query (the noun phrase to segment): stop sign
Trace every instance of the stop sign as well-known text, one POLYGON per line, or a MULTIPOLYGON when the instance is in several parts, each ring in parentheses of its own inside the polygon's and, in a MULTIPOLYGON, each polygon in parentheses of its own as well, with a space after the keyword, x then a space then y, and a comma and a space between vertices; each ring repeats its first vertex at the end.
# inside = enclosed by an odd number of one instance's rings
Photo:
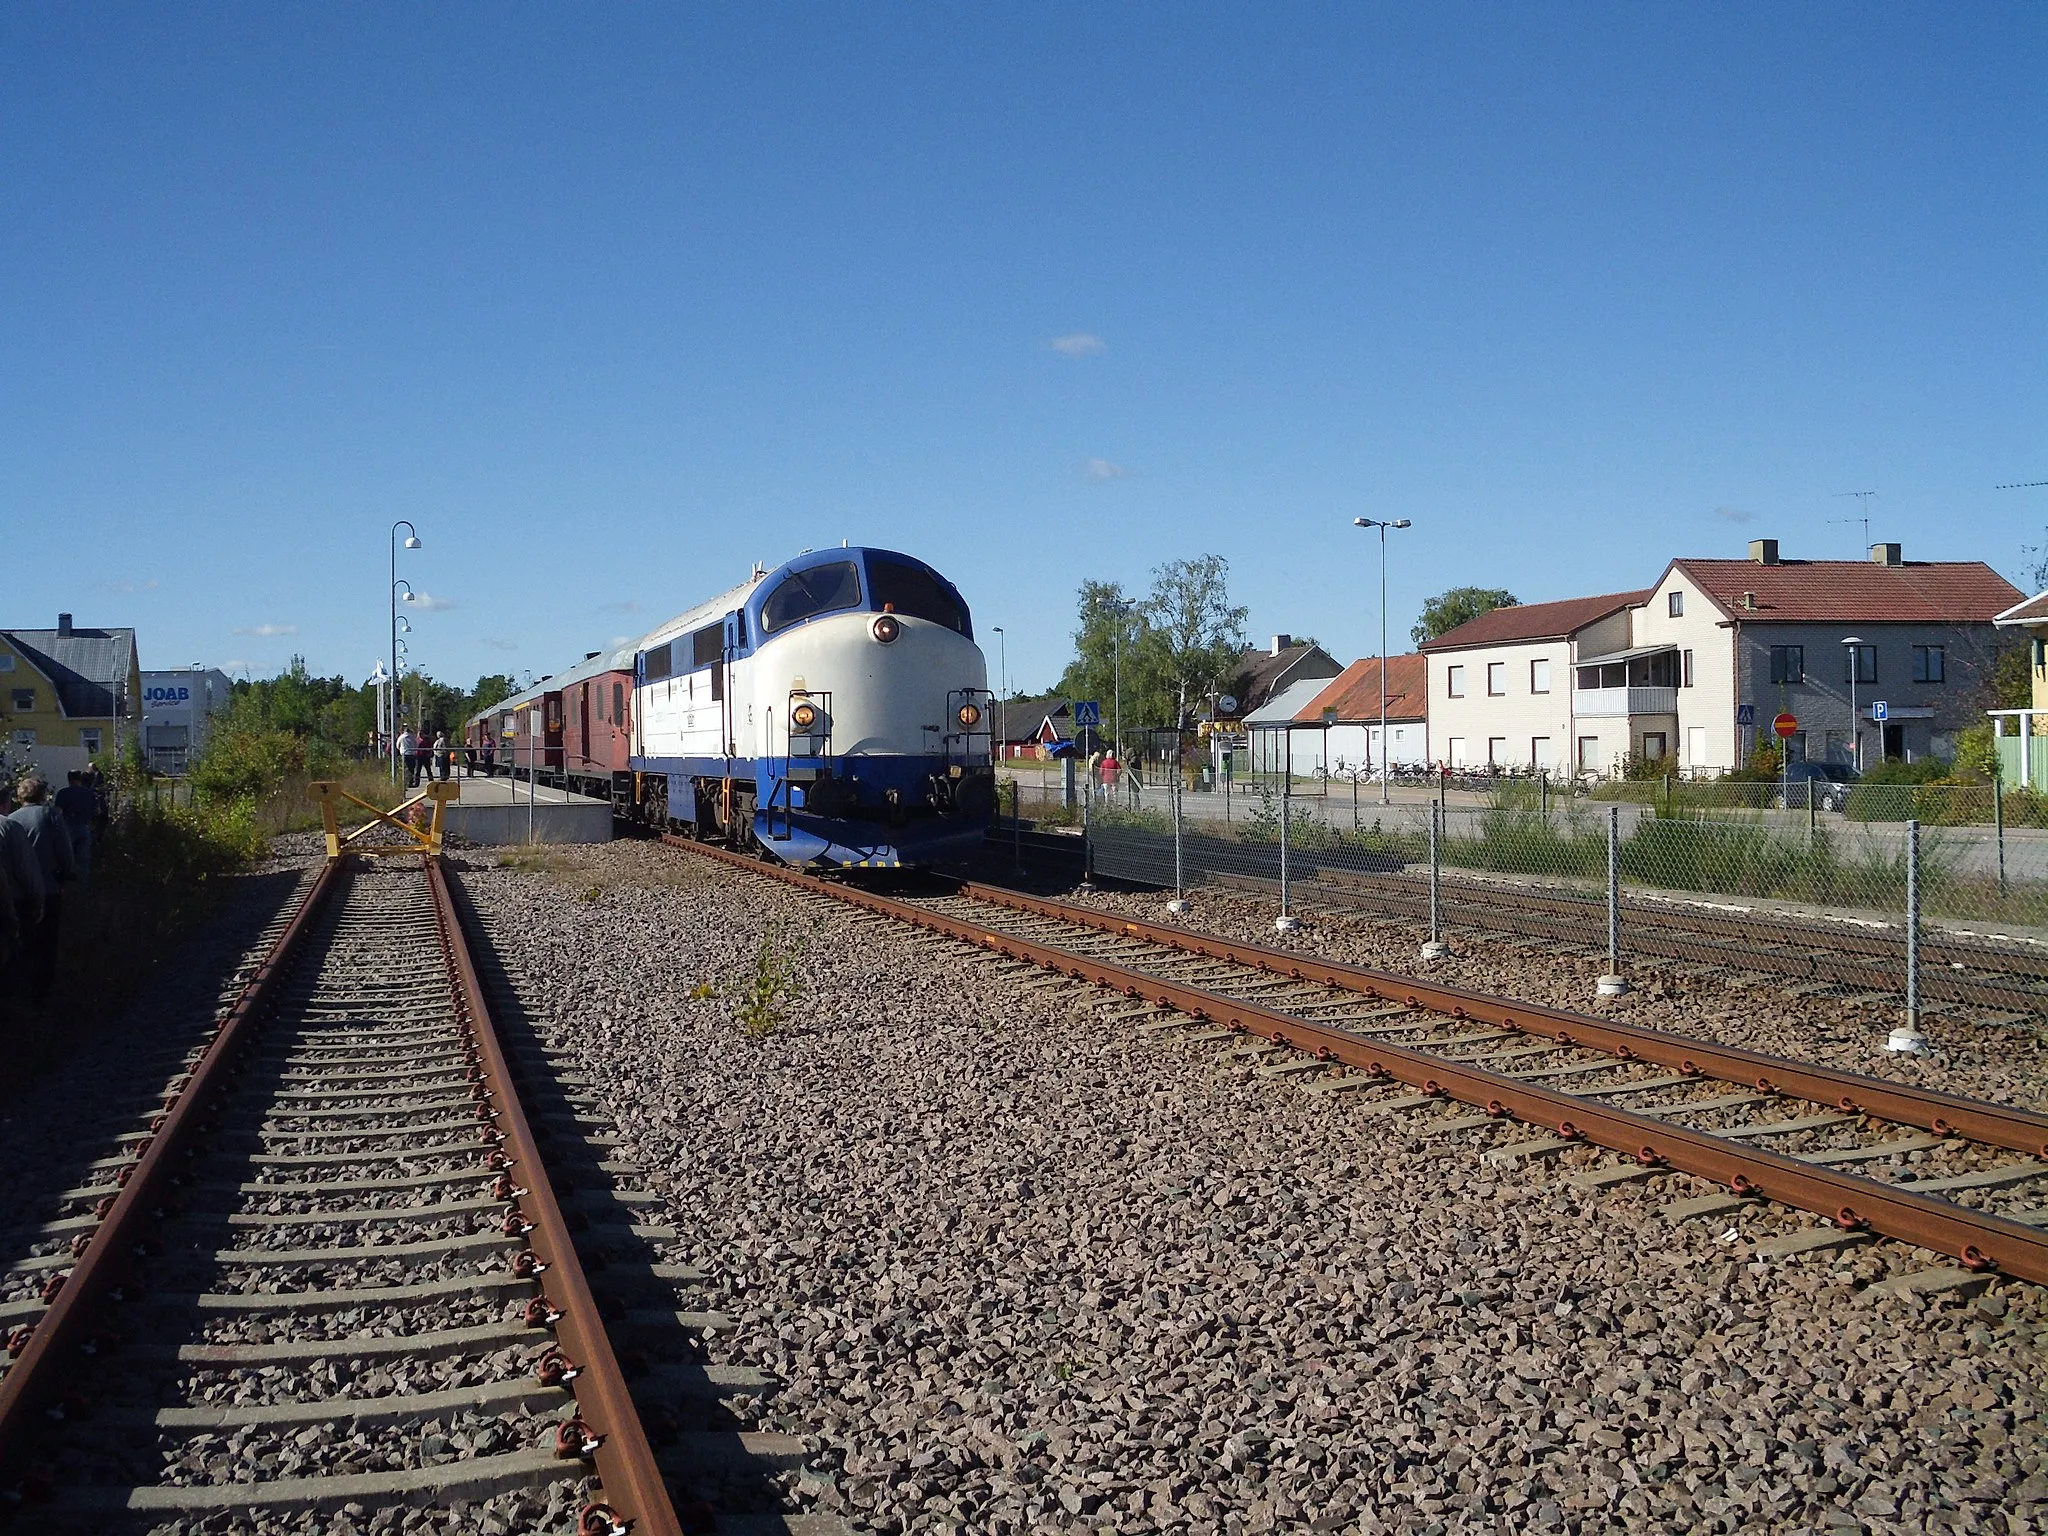
POLYGON ((1787 712, 1776 715, 1773 722, 1773 728, 1777 736, 1782 739, 1788 739, 1797 732, 1798 724, 1796 717, 1787 712))

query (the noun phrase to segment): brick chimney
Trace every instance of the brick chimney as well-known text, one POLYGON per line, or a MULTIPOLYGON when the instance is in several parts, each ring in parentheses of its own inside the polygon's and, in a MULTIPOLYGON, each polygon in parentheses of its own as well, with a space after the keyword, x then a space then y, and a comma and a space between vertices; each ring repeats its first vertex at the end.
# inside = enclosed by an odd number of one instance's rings
POLYGON ((1779 542, 1774 539, 1757 539, 1749 542, 1749 560, 1762 565, 1773 566, 1779 564, 1779 542))
POLYGON ((1903 565, 1902 545, 1896 542, 1873 544, 1870 549, 1870 558, 1873 563, 1889 567, 1898 567, 1903 565))
POLYGON ((70 637, 73 632, 73 615, 69 613, 58 614, 57 633, 60 637, 70 637))

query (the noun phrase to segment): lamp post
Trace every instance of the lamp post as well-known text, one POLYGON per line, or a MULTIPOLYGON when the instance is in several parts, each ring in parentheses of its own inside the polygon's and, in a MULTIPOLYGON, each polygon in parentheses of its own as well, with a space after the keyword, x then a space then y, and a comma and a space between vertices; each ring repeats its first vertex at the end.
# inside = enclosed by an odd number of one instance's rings
POLYGON ((1859 650, 1863 643, 1858 636, 1844 637, 1843 642, 1847 664, 1851 712, 1852 746, 1852 759, 1855 770, 1861 775, 1860 724, 1857 712, 1857 681, 1859 650))
POLYGON ((1108 605, 1115 621, 1113 660, 1113 700, 1112 751, 1122 751, 1121 740, 1120 672, 1121 638, 1124 622, 1136 605, 1126 600, 1117 600, 1108 605))
POLYGON ((1390 803, 1388 771, 1389 743, 1387 720, 1387 571, 1386 534, 1388 529, 1405 529, 1411 526, 1410 519, 1378 520, 1357 516, 1353 526, 1378 530, 1381 556, 1381 650, 1379 660, 1380 730, 1379 774, 1382 805, 1390 803))
POLYGON ((398 697, 395 681, 397 671, 399 587, 404 586, 404 601, 414 601, 409 583, 401 583, 396 576, 396 554, 399 547, 398 530, 404 528, 407 534, 403 546, 410 551, 423 547, 415 527, 409 520, 397 520, 390 529, 391 623, 391 660, 394 679, 392 716, 390 724, 390 748, 394 782, 398 781, 401 772, 396 750, 398 697))
POLYGON ((995 626, 993 630, 999 641, 999 667, 996 700, 996 752, 992 755, 998 758, 1003 755, 1007 739, 1003 728, 1004 718, 1004 697, 1007 691, 1006 646, 1006 634, 1003 626, 995 626))

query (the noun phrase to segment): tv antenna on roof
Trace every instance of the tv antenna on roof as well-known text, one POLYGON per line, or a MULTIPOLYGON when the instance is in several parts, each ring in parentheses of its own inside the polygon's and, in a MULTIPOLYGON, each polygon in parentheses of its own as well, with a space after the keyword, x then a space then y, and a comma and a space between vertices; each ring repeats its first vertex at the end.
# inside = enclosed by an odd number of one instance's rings
POLYGON ((2011 483, 1993 486, 1996 489, 2032 488, 2048 486, 2048 480, 2043 481, 2011 483))
POLYGON ((1861 514, 1827 521, 1834 524, 1860 524, 1863 532, 1863 544, 1866 549, 1869 544, 1869 528, 1870 520, 1867 508, 1867 498, 1875 497, 1878 493, 1874 490, 1862 490, 1834 494, 1836 499, 1847 497, 1858 498, 1862 508, 1861 514))

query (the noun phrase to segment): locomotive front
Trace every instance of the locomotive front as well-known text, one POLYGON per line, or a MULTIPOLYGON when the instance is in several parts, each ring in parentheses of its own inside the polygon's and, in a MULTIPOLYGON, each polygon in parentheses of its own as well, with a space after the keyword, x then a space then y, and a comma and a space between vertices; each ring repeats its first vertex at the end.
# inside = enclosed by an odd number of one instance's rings
POLYGON ((747 603, 753 643, 745 687, 756 732, 754 836, 765 849, 784 862, 839 867, 895 867, 970 854, 986 832, 994 807, 990 694, 968 607, 950 582, 915 558, 880 549, 840 549, 800 557, 758 584, 747 603))

